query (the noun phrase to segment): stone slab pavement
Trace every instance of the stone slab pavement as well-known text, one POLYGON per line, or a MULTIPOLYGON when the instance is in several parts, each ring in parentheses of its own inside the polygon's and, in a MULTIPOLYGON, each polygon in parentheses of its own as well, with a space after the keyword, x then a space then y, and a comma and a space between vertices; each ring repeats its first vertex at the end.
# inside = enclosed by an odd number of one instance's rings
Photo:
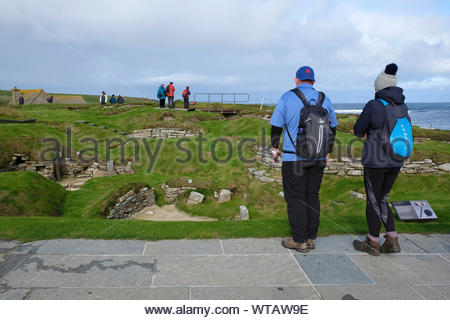
POLYGON ((404 234, 399 237, 402 252, 398 254, 385 254, 375 257, 353 250, 352 240, 364 236, 341 235, 317 238, 317 248, 304 255, 281 247, 279 238, 263 239, 165 240, 152 242, 131 240, 52 240, 27 243, 0 240, 0 299, 130 299, 134 300, 245 299, 283 300, 334 299, 450 299, 450 238, 448 234, 421 235, 417 234, 404 234))

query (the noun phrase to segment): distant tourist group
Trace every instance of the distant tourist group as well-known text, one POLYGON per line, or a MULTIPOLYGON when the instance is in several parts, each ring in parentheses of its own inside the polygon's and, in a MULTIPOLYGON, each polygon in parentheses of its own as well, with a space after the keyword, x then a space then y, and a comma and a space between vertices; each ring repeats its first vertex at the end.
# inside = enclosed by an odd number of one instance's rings
MULTIPOLYGON (((170 84, 166 87, 165 88, 165 84, 161 84, 157 92, 157 97, 159 101, 160 108, 164 108, 165 106, 165 102, 167 96, 168 102, 168 107, 171 109, 175 108, 174 103, 174 98, 175 88, 172 81, 170 84)), ((189 109, 189 98, 191 94, 190 90, 188 85, 184 91, 183 91, 182 95, 184 102, 184 107, 185 109, 189 109)))
MULTIPOLYGON (((117 99, 116 97, 113 93, 109 100, 109 104, 123 104, 124 102, 124 100, 122 96, 120 95, 118 95, 117 99)), ((105 105, 108 103, 108 97, 105 91, 102 91, 102 93, 100 96, 100 101, 99 99, 100 104, 105 105)))
MULTIPOLYGON (((287 205, 288 219, 291 227, 292 237, 282 239, 282 246, 304 253, 314 249, 319 227, 320 207, 319 192, 325 168, 329 160, 329 155, 332 151, 338 123, 336 115, 329 98, 313 88, 315 78, 313 69, 307 65, 297 69, 295 80, 296 87, 283 95, 276 106, 270 121, 271 133, 272 156, 275 163, 282 156, 282 175, 284 194, 287 205), (283 131, 283 149, 279 150, 280 136, 283 131)), ((387 201, 388 195, 399 173, 404 161, 409 158, 413 147, 412 126, 402 89, 398 87, 396 74, 398 69, 397 64, 389 64, 378 76, 374 83, 375 97, 366 104, 354 126, 354 134, 360 138, 365 137, 362 159, 364 170, 364 181, 367 199, 365 212, 369 231, 365 240, 354 239, 353 243, 354 249, 378 256, 382 253, 397 253, 401 251, 395 226, 393 213, 387 201), (380 246, 380 230, 383 224, 386 230, 384 243, 380 246)))
MULTIPOLYGON (((174 97, 175 93, 175 88, 173 82, 170 82, 166 88, 165 84, 161 84, 157 92, 157 97, 159 101, 160 108, 165 108, 165 102, 167 97, 169 109, 174 109, 175 107, 174 97)), ((124 99, 120 94, 117 98, 113 93, 108 102, 108 97, 105 91, 102 91, 99 100, 100 104, 104 105, 108 104, 124 104, 124 99)), ((184 104, 184 109, 189 109, 190 101, 189 101, 191 93, 188 85, 182 93, 184 104)))

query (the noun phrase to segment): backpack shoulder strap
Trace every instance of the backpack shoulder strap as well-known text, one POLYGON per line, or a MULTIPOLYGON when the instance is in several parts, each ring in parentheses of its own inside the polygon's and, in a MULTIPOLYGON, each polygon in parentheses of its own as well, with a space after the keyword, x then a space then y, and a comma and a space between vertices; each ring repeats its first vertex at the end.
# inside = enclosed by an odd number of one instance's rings
POLYGON ((308 106, 310 105, 308 101, 301 90, 297 88, 291 90, 290 91, 295 93, 302 102, 305 105, 303 106, 308 106))
POLYGON ((323 92, 319 92, 317 104, 316 102, 316 106, 322 107, 323 103, 325 99, 325 94, 323 92))
POLYGON ((383 104, 384 108, 384 126, 386 126, 389 133, 390 133, 392 129, 390 124, 388 110, 386 109, 389 109, 385 107, 389 105, 389 104, 386 100, 379 98, 377 99, 383 104))
MULTIPOLYGON (((286 131, 291 142, 295 150, 295 144, 291 136, 287 127, 288 126, 284 126, 284 130, 286 131)), ((283 153, 295 154, 296 152, 285 150, 283 148, 283 153)))

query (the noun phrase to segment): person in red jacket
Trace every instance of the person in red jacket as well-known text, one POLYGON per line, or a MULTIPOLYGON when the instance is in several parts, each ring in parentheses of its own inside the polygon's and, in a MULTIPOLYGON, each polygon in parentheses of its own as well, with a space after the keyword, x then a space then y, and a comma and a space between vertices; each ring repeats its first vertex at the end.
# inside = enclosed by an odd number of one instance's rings
POLYGON ((184 90, 182 95, 184 99, 184 107, 185 109, 189 109, 189 97, 191 93, 190 94, 189 86, 187 86, 185 90, 184 90))
POLYGON ((174 95, 175 89, 173 85, 173 82, 170 82, 169 86, 166 89, 166 94, 168 98, 169 109, 170 108, 174 108, 174 95))

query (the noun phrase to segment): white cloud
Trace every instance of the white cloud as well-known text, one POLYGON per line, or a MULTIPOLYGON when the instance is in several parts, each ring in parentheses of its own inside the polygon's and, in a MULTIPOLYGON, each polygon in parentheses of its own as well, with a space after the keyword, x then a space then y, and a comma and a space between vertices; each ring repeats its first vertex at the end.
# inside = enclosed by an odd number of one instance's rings
POLYGON ((405 89, 430 89, 434 88, 441 89, 446 89, 450 88, 450 78, 442 77, 431 77, 433 78, 429 78, 418 80, 413 80, 400 82, 399 85, 405 89))
POLYGON ((137 84, 152 84, 152 85, 164 83, 166 84, 170 82, 188 84, 204 84, 222 84, 231 85, 238 84, 243 82, 242 78, 238 76, 228 75, 223 77, 219 77, 209 76, 201 74, 179 73, 172 74, 153 76, 149 76, 137 79, 135 82, 137 84))
POLYGON ((450 58, 443 58, 437 57, 431 61, 431 71, 441 73, 450 73, 450 58))
POLYGON ((150 76, 142 78, 136 80, 136 83, 143 84, 157 84, 171 82, 169 81, 188 83, 199 83, 207 81, 207 77, 205 75, 189 74, 185 73, 187 74, 174 74, 155 76, 150 76))

